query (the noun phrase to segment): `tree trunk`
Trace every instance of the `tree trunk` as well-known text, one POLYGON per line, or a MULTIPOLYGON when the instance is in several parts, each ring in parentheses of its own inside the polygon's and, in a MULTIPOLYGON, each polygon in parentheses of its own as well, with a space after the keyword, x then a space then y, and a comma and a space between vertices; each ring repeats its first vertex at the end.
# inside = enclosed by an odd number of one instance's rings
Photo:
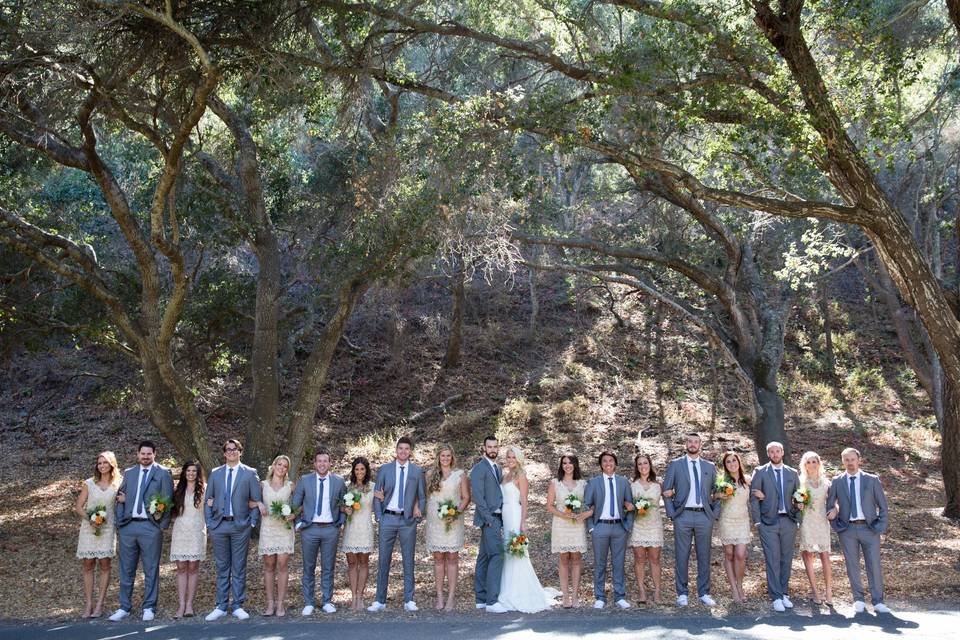
POLYGON ((457 260, 457 268, 452 277, 452 308, 449 334, 446 351, 442 365, 445 370, 459 366, 461 359, 462 333, 465 295, 465 267, 461 256, 457 260))
POLYGON ((148 361, 141 361, 144 389, 149 419, 163 437, 171 443, 178 453, 186 457, 196 457, 208 473, 216 463, 212 455, 206 438, 196 441, 187 422, 177 409, 176 403, 171 393, 164 383, 156 365, 148 361))
POLYGON ((832 319, 829 301, 825 287, 824 287, 818 300, 818 306, 820 310, 823 323, 824 347, 825 366, 827 374, 832 381, 836 376, 836 367, 835 352, 833 344, 832 319))
POLYGON ((771 387, 757 382, 753 390, 755 399, 760 411, 754 427, 754 438, 758 456, 761 464, 767 462, 766 449, 767 444, 774 441, 780 442, 784 447, 784 459, 790 461, 791 449, 784 425, 784 403, 775 381, 771 387))
POLYGON ((951 379, 948 375, 944 375, 943 393, 944 423, 941 451, 941 463, 946 499, 943 515, 950 518, 956 519, 960 518, 960 465, 956 464, 960 457, 960 380, 951 379))

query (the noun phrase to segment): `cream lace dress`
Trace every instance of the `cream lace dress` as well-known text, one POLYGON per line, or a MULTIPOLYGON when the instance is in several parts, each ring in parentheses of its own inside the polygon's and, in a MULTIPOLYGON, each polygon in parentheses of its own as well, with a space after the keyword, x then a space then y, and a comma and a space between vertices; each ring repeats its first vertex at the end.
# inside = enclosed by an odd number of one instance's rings
POLYGON ((799 546, 801 551, 814 552, 831 552, 831 530, 826 515, 825 502, 829 487, 829 481, 821 479, 818 487, 813 486, 808 480, 805 484, 810 493, 810 502, 804 509, 802 513, 802 519, 799 531, 799 546))
POLYGON ((101 527, 99 536, 95 535, 93 528, 86 517, 81 521, 77 546, 76 557, 80 559, 111 558, 115 556, 116 548, 116 539, 114 523, 115 513, 114 508, 117 488, 109 485, 106 490, 102 490, 91 477, 84 481, 88 490, 88 498, 84 508, 86 510, 98 505, 103 505, 106 509, 106 521, 101 527))
MULTIPOLYGON (((585 523, 580 521, 576 523, 567 518, 558 517, 554 515, 552 520, 551 535, 551 553, 569 553, 576 552, 583 553, 587 551, 585 523)), ((575 486, 571 489, 555 478, 551 480, 554 485, 556 499, 554 507, 560 511, 564 511, 564 503, 568 495, 575 495, 583 500, 586 481, 582 479, 575 481, 575 486)))
POLYGON ((287 527, 285 522, 270 514, 270 506, 275 500, 290 505, 292 490, 292 483, 287 480, 279 490, 272 489, 269 480, 265 480, 260 482, 262 487, 262 501, 268 510, 268 515, 262 517, 258 550, 258 556, 282 554, 293 554, 295 545, 295 534, 292 523, 287 527))
MULTIPOLYGON (((361 487, 361 509, 354 512, 351 518, 345 523, 341 539, 341 550, 345 553, 372 553, 374 549, 374 537, 372 520, 373 512, 373 496, 372 483, 368 485, 369 490, 364 493, 361 487)), ((352 485, 347 486, 348 491, 358 488, 352 485)))
POLYGON ((194 497, 191 493, 184 496, 184 512, 173 520, 170 550, 170 561, 201 561, 206 559, 206 541, 207 537, 205 521, 203 515, 203 501, 198 509, 194 504, 194 497))
POLYGON ((629 542, 630 547, 664 547, 664 530, 660 508, 661 500, 661 484, 652 481, 645 490, 638 479, 631 484, 631 489, 634 500, 643 497, 649 499, 653 507, 643 516, 635 515, 632 531, 629 542))
POLYGON ((428 553, 443 552, 458 552, 464 547, 464 519, 462 515, 455 520, 447 531, 445 522, 438 515, 439 503, 451 499, 458 507, 461 501, 460 486, 464 473, 463 469, 454 469, 446 479, 441 481, 439 490, 429 495, 424 516, 427 523, 426 530, 426 545, 428 553))
POLYGON ((749 503, 750 491, 749 486, 745 487, 736 484, 733 496, 721 502, 721 510, 715 530, 721 544, 726 545, 748 544, 751 539, 751 526, 749 512, 749 503))

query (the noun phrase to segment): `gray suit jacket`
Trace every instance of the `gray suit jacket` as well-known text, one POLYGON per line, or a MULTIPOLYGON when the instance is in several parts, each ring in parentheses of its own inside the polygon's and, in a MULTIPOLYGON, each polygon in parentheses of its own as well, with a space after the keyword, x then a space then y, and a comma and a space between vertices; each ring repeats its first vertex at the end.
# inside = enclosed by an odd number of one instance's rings
POLYGON ((502 527, 502 522, 494 515, 495 511, 502 509, 503 503, 502 489, 495 473, 487 459, 482 459, 474 465, 470 472, 472 499, 475 505, 474 525, 478 527, 489 526, 497 528, 502 527))
MULTIPOLYGON (((587 482, 584 492, 584 506, 587 510, 594 509, 593 513, 589 519, 588 528, 592 531, 600 519, 606 519, 609 515, 600 513, 604 506, 606 491, 604 484, 604 475, 601 474, 592 478, 587 482)), ((627 531, 631 530, 635 515, 635 511, 627 511, 624 507, 624 502, 633 502, 632 490, 629 481, 620 475, 614 475, 615 500, 618 512, 621 516, 621 526, 627 531)))
MULTIPOLYGON (((134 494, 136 490, 141 467, 137 465, 128 469, 124 472, 122 481, 118 491, 125 494, 125 502, 115 504, 115 523, 118 528, 122 527, 131 521, 136 500, 134 494)), ((167 468, 155 463, 145 482, 140 488, 141 499, 144 505, 144 511, 147 512, 149 500, 155 495, 162 495, 172 502, 173 490, 172 474, 167 468)), ((169 526, 171 518, 171 510, 169 510, 158 520, 148 514, 148 521, 163 530, 169 526)))
MULTIPOLYGON (((262 498, 260 480, 255 469, 242 463, 238 464, 231 494, 232 511, 235 526, 256 526, 260 518, 260 513, 257 507, 250 508, 248 504, 251 500, 259 502, 262 498)), ((223 517, 227 515, 227 501, 226 482, 229 468, 225 465, 213 469, 207 482, 204 505, 204 517, 209 530, 216 529, 221 523, 223 517)))
MULTIPOLYGON (((294 511, 303 508, 297 519, 297 526, 299 530, 312 525, 317 503, 317 473, 314 472, 300 477, 291 498, 291 506, 294 511)), ((338 527, 343 525, 346 519, 346 514, 340 511, 340 504, 346 491, 346 485, 342 478, 329 472, 326 479, 330 482, 329 489, 329 506, 333 521, 338 527)))
MULTIPOLYGON (((667 515, 674 520, 683 513, 688 496, 692 490, 689 474, 687 456, 684 455, 671 461, 668 466, 662 486, 662 491, 674 490, 675 494, 670 498, 664 498, 664 504, 667 515)), ((705 513, 709 518, 714 520, 719 517, 720 507, 719 500, 711 502, 711 496, 716 477, 716 466, 711 462, 700 458, 698 462, 701 478, 701 501, 705 513)))
MULTIPOLYGON (((860 486, 860 507, 870 529, 880 535, 886 532, 888 524, 888 506, 884 491, 877 475, 866 473, 861 470, 860 486)), ((826 502, 826 508, 828 512, 835 506, 839 507, 838 516, 831 521, 831 527, 839 533, 847 529, 849 525, 850 515, 850 502, 849 487, 846 472, 834 477, 828 491, 826 502)))
MULTIPOLYGON (((750 510, 751 520, 753 524, 763 523, 767 525, 775 525, 779 517, 780 500, 775 471, 772 464, 768 462, 755 469, 750 485, 750 510), (757 489, 761 490, 766 497, 762 501, 755 497, 752 492, 757 489)), ((801 512, 795 508, 792 495, 800 486, 799 476, 796 470, 783 464, 784 497, 786 502, 785 508, 788 518, 798 523, 801 512)))
MULTIPOLYGON (((413 519, 414 504, 418 505, 422 518, 426 508, 426 498, 425 475, 419 466, 408 461, 405 478, 404 499, 403 510, 405 519, 413 519)), ((390 504, 393 494, 397 490, 396 481, 396 467, 396 460, 381 467, 377 474, 374 490, 382 490, 385 498, 382 502, 375 497, 373 502, 376 522, 380 521, 386 506, 390 504)))

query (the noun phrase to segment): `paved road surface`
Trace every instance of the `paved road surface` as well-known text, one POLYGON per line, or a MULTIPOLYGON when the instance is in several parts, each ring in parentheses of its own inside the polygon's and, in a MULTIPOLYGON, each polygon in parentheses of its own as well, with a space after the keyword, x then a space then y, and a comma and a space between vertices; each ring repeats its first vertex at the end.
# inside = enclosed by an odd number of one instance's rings
POLYGON ((256 619, 241 623, 230 620, 211 624, 193 620, 175 624, 116 623, 101 622, 48 624, 0 622, 0 640, 212 640, 315 640, 319 638, 335 640, 376 640, 380 638, 426 640, 483 640, 495 638, 505 640, 603 640, 612 639, 667 640, 694 639, 724 640, 738 638, 765 640, 823 640, 936 639, 957 638, 960 631, 960 610, 929 610, 884 615, 860 614, 855 616, 786 614, 780 615, 711 617, 707 615, 658 617, 631 612, 627 613, 568 615, 559 611, 533 616, 506 614, 497 617, 466 615, 420 620, 404 617, 399 619, 393 614, 379 617, 380 626, 372 626, 373 621, 348 621, 320 618, 303 621, 293 618, 283 621, 256 619))

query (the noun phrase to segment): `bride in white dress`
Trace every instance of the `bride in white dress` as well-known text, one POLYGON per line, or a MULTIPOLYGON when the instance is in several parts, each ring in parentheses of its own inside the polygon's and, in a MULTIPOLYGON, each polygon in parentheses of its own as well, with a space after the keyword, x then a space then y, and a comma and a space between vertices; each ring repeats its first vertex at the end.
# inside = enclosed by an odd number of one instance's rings
MULTIPOLYGON (((562 594, 558 591, 550 588, 544 589, 541 584, 530 561, 529 552, 518 558, 507 553, 504 558, 499 601, 507 610, 533 613, 545 610, 555 605, 554 599, 562 594)), ((517 446, 509 446, 506 453, 506 470, 501 487, 503 498, 502 514, 505 542, 515 533, 526 532, 526 525, 528 482, 523 467, 523 453, 517 446)))

